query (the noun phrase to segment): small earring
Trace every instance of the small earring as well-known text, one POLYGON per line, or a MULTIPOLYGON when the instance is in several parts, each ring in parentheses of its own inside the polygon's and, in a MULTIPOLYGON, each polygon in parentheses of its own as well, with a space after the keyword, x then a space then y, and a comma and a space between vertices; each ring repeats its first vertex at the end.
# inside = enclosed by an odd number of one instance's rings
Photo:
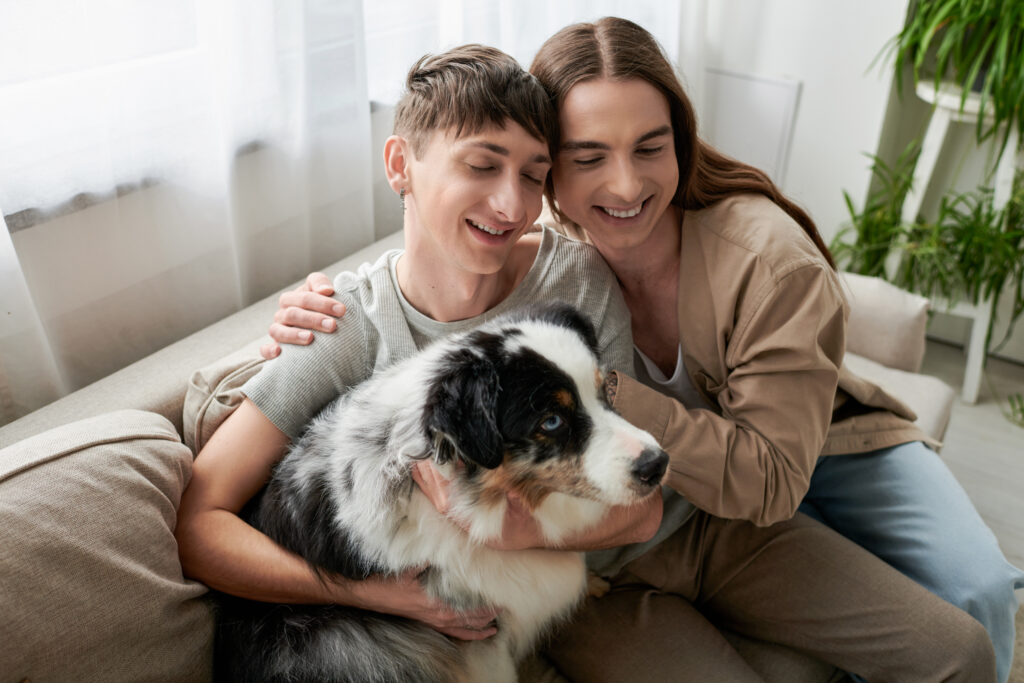
POLYGON ((406 189, 402 187, 399 194, 401 208, 404 212, 406 208, 405 196, 406 189))

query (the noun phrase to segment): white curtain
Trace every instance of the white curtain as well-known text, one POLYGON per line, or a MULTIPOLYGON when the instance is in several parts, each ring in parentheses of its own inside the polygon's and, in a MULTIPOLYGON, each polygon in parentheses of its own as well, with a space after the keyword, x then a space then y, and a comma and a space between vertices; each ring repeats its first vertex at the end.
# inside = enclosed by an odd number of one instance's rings
POLYGON ((593 1, 495 0, 0 0, 0 209, 5 229, 0 232, 0 425, 122 367, 371 242, 374 235, 373 191, 370 102, 394 103, 410 64, 419 56, 465 42, 480 42, 504 49, 527 65, 544 38, 566 24, 612 14, 631 18, 651 30, 674 58, 687 52, 680 22, 693 14, 686 6, 706 0, 599 0, 593 1))
POLYGON ((681 21, 690 14, 689 5, 704 4, 706 0, 438 0, 431 2, 413 2, 409 0, 373 0, 366 2, 365 10, 370 98, 377 101, 391 104, 397 99, 409 67, 418 58, 428 52, 435 52, 467 42, 476 42, 500 48, 517 59, 527 68, 540 45, 552 34, 566 25, 582 21, 591 21, 609 15, 627 18, 643 26, 655 36, 674 60, 680 55, 681 21))
POLYGON ((280 2, 249 0, 1 0, 0 5, 0 206, 7 225, 0 238, 0 423, 6 422, 213 322, 317 267, 335 260, 373 240, 369 134, 361 7, 359 0, 280 2))

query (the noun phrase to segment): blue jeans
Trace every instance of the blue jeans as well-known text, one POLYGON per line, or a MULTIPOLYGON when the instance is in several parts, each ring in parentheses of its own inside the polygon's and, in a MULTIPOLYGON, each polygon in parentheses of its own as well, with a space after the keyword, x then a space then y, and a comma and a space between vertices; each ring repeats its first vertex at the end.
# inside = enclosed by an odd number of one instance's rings
POLYGON ((1012 660, 1015 635, 1014 616, 1019 605, 1014 590, 1024 587, 1024 572, 1008 563, 999 548, 995 537, 979 515, 967 495, 939 455, 918 441, 864 454, 820 457, 801 511, 833 528, 941 597, 971 614, 986 628, 994 644, 999 682, 1006 682, 1012 660))

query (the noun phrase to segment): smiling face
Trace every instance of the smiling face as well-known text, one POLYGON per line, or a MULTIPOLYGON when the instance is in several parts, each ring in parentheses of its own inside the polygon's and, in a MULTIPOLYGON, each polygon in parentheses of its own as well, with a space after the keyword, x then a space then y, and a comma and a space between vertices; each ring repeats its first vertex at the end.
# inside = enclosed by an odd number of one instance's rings
POLYGON ((489 126, 478 132, 457 137, 451 132, 435 132, 419 155, 409 154, 407 164, 409 191, 406 201, 412 224, 416 226, 418 243, 428 248, 435 258, 446 262, 467 273, 485 276, 500 271, 504 266, 516 241, 536 220, 541 210, 543 189, 550 164, 547 145, 531 135, 515 122, 508 121, 503 128, 489 126))
POLYGON ((558 208, 582 228, 603 254, 641 245, 657 228, 667 226, 673 220, 666 210, 677 190, 679 174, 668 101, 655 87, 642 79, 612 80, 602 78, 578 83, 567 92, 559 112, 562 142, 551 174, 558 208))

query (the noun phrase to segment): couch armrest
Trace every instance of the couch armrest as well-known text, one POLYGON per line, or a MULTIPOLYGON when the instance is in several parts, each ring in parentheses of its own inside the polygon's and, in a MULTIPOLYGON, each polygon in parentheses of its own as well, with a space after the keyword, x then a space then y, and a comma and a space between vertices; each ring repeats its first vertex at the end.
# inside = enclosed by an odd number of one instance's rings
POLYGON ((842 271, 840 276, 849 300, 851 310, 847 333, 847 351, 875 361, 885 366, 909 372, 918 372, 921 367, 926 345, 925 333, 928 320, 929 302, 926 298, 906 291, 881 279, 842 271))
POLYGON ((852 353, 847 353, 844 360, 844 365, 855 374, 874 383, 909 407, 917 416, 916 425, 929 436, 939 442, 943 440, 950 420, 955 401, 956 393, 951 387, 937 377, 887 367, 879 363, 852 353))

